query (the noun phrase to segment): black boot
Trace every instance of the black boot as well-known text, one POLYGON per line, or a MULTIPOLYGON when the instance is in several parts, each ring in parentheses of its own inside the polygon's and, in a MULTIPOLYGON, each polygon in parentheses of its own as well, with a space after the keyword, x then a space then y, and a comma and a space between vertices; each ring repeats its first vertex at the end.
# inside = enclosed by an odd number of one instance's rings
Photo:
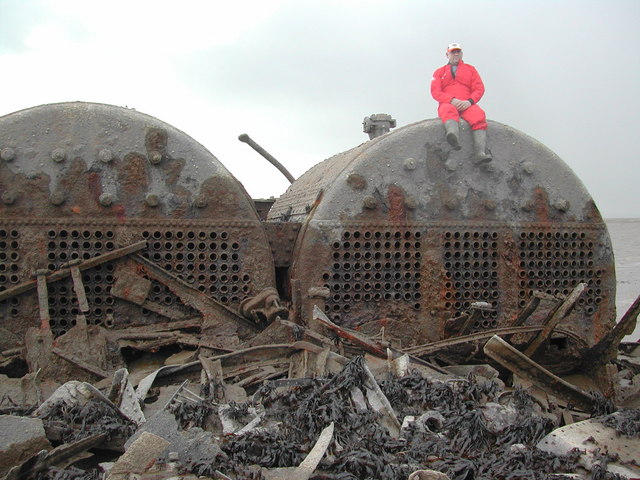
POLYGON ((452 146, 454 150, 460 150, 461 148, 458 138, 459 136, 459 125, 457 121, 453 120, 447 120, 444 125, 446 134, 447 142, 452 146))

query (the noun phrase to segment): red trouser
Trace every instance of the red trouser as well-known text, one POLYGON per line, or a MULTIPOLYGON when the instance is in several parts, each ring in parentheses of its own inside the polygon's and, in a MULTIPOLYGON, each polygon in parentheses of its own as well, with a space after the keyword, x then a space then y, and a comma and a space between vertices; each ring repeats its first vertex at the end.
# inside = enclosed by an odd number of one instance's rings
POLYGON ((438 114, 444 123, 448 120, 452 120, 459 121, 460 116, 470 124, 472 130, 486 130, 487 128, 486 116, 484 111, 476 104, 472 105, 467 109, 460 113, 451 103, 440 103, 438 109, 438 114))

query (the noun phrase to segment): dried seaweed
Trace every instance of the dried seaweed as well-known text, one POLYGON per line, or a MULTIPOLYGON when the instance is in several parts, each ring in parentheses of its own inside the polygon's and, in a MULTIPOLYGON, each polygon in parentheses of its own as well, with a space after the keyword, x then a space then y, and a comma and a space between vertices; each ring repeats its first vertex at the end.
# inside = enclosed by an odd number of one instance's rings
MULTIPOLYGON (((428 468, 447 474, 451 480, 492 480, 521 479, 542 480, 552 473, 577 471, 578 452, 560 456, 538 450, 534 445, 554 427, 553 422, 537 413, 535 401, 524 389, 516 388, 507 398, 511 411, 516 410, 515 420, 497 435, 488 429, 482 406, 488 401, 498 401, 499 387, 494 381, 479 380, 471 374, 466 378, 443 381, 424 378, 415 373, 400 379, 389 377, 380 385, 400 419, 409 415, 417 418, 427 410, 434 410, 445 419, 435 433, 419 422, 410 423, 395 439, 382 424, 380 415, 355 404, 351 396, 356 388, 365 391, 368 381, 362 357, 356 357, 339 373, 297 384, 289 388, 276 388, 267 381, 247 403, 230 403, 227 413, 231 418, 244 419, 251 407, 264 409, 262 426, 240 435, 227 435, 220 440, 221 451, 213 458, 191 459, 180 465, 180 472, 221 479, 221 474, 230 478, 260 480, 262 476, 254 465, 269 468, 297 466, 305 458, 323 429, 330 423, 334 423, 333 440, 314 477, 318 480, 405 480, 413 470, 428 468)), ((96 406, 88 407, 87 411, 77 411, 61 406, 50 421, 67 422, 75 432, 92 422, 104 431, 110 431, 103 426, 96 406)), ((193 427, 210 413, 210 403, 188 402, 173 410, 181 420, 193 427)), ((615 422, 616 429, 630 433, 638 432, 640 420, 637 410, 626 414, 605 417, 603 422, 615 422)), ((95 480, 73 476, 78 472, 68 472, 47 480, 95 480)), ((608 474, 600 471, 594 473, 596 480, 617 480, 608 474)), ((119 431, 114 418, 112 431, 119 431)))
POLYGON ((172 403, 169 407, 169 411, 173 414, 181 429, 185 430, 189 428, 196 427, 202 428, 206 420, 216 407, 210 400, 204 399, 205 400, 191 401, 177 401, 172 403))
POLYGON ((595 399, 591 413, 591 417, 595 417, 604 415, 608 415, 614 412, 616 408, 612 400, 606 397, 602 393, 595 391, 590 392, 591 396, 595 399))
POLYGON ((213 478, 221 478, 217 473, 220 472, 226 475, 232 475, 239 479, 254 480, 263 480, 262 474, 257 470, 229 458, 224 452, 220 452, 215 457, 191 460, 181 466, 180 471, 181 474, 189 473, 197 475, 198 477, 213 478))
POLYGON ((98 468, 85 470, 70 466, 64 469, 53 467, 49 468, 43 472, 39 472, 34 478, 34 480, 98 480, 104 475, 98 468))
POLYGON ((618 412, 596 419, 606 426, 610 427, 615 429, 617 433, 631 437, 640 437, 640 409, 620 409, 618 412))
POLYGON ((252 464, 257 464, 266 467, 285 467, 297 465, 303 460, 306 455, 301 449, 299 444, 290 440, 290 439, 280 433, 267 431, 255 430, 236 437, 230 437, 224 440, 221 445, 222 450, 228 455, 229 459, 236 463, 247 465, 252 464))
MULTIPOLYGON (((521 478, 537 480, 545 478, 549 473, 574 471, 577 467, 577 454, 562 457, 537 450, 533 445, 553 428, 553 423, 535 412, 535 402, 527 392, 519 388, 515 389, 509 400, 517 412, 516 422, 499 435, 489 432, 480 405, 498 399, 499 387, 494 381, 479 381, 473 376, 446 382, 427 379, 415 373, 400 379, 390 377, 381 383, 381 388, 400 417, 408 415, 418 416, 428 410, 438 410, 446 420, 438 434, 420 427, 415 423, 409 425, 400 438, 394 439, 380 423, 380 416, 371 410, 359 411, 351 399, 352 388, 365 388, 366 379, 361 358, 355 358, 339 373, 285 390, 278 390, 266 384, 253 398, 265 407, 265 417, 278 424, 277 430, 264 431, 256 430, 240 436, 225 438, 222 446, 230 464, 256 464, 266 467, 296 467, 308 452, 322 429, 331 422, 335 424, 334 438, 315 478, 330 480, 375 479, 405 480, 413 470, 426 467, 446 473, 453 480, 510 479, 521 478)), ((240 415, 249 404, 233 406, 240 415)))
POLYGON ((91 399, 83 405, 76 405, 70 406, 62 402, 54 404, 47 415, 42 419, 46 429, 55 429, 61 432, 62 442, 73 442, 95 434, 107 433, 109 439, 118 436, 127 439, 138 429, 135 423, 120 416, 114 410, 104 403, 95 399, 91 399))

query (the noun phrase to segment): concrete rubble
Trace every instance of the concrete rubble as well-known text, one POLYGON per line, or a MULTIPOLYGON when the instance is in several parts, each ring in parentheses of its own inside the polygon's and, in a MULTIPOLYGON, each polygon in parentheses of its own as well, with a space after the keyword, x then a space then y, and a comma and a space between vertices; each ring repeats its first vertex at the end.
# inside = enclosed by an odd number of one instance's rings
POLYGON ((13 466, 24 462, 42 450, 49 450, 53 448, 46 436, 42 420, 36 418, 7 415, 0 415, 0 476, 6 475, 13 466))

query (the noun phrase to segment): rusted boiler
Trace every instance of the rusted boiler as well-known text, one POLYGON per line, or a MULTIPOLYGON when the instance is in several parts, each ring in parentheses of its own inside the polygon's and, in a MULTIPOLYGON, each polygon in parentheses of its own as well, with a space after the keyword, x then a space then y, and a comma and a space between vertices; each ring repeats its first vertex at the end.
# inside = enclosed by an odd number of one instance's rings
POLYGON ((58 336, 73 327, 79 314, 90 324, 114 328, 176 321, 197 314, 194 308, 156 275, 150 275, 148 266, 128 265, 118 253, 124 248, 146 243, 138 253, 188 286, 212 298, 231 311, 237 311, 243 300, 275 286, 273 255, 252 201, 241 185, 209 151, 184 133, 156 119, 131 109, 80 102, 44 105, 0 117, 0 286, 2 326, 19 335, 39 324, 38 317, 58 336), (58 277, 56 272, 68 272, 73 265, 79 266, 86 299, 80 305, 72 276, 58 277), (32 282, 37 276, 47 284, 37 292, 32 282), (15 287, 26 286, 24 293, 15 287))
POLYGON ((373 139, 353 149, 325 160, 297 179, 269 211, 268 222, 294 222, 301 225, 290 270, 293 298, 299 298, 298 312, 307 312, 315 286, 328 288, 325 310, 332 322, 370 334, 384 332, 386 339, 396 340, 405 347, 439 340, 460 334, 461 317, 475 309, 479 310, 467 333, 510 326, 535 295, 544 300, 526 323, 534 326, 548 316, 552 301, 545 310, 545 300, 567 296, 580 282, 587 285, 576 306, 562 322, 563 333, 551 337, 551 348, 562 358, 576 358, 585 348, 594 344, 615 322, 615 276, 613 255, 607 229, 588 191, 562 160, 543 145, 519 131, 497 122, 489 122, 488 138, 494 161, 483 166, 474 165, 469 127, 464 121, 461 130, 462 151, 453 151, 446 142, 441 122, 435 118, 409 125, 373 139))
POLYGON ((562 160, 537 141, 505 125, 490 121, 488 139, 494 162, 480 166, 473 164, 470 131, 465 123, 461 129, 462 151, 453 151, 446 142, 440 120, 428 120, 403 127, 321 162, 295 181, 261 220, 244 188, 209 151, 182 132, 154 118, 126 108, 79 102, 40 106, 0 117, 0 326, 22 336, 33 326, 49 327, 55 337, 66 333, 79 321, 114 329, 165 324, 200 316, 218 346, 231 348, 280 315, 315 328, 311 307, 320 304, 333 322, 369 335, 382 334, 395 345, 406 348, 469 333, 513 326, 535 298, 541 302, 526 321, 528 326, 543 323, 558 301, 582 283, 586 286, 578 302, 551 337, 546 357, 577 359, 615 324, 615 277, 613 255, 607 229, 589 193, 562 160))

